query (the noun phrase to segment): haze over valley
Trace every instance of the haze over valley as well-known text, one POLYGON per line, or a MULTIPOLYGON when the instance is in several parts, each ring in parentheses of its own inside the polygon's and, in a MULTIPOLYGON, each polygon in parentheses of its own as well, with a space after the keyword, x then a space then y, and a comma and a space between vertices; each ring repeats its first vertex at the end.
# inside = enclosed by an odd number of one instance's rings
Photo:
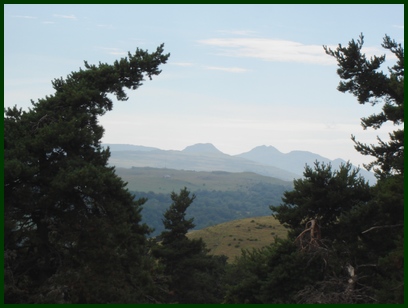
MULTIPOLYGON (((253 172, 262 175, 277 178, 286 181, 292 181, 297 178, 301 178, 306 164, 312 166, 316 161, 332 165, 333 169, 337 169, 342 163, 346 163, 346 160, 340 158, 333 160, 323 157, 318 154, 306 151, 292 151, 288 153, 283 153, 273 146, 266 146, 264 145, 256 147, 250 151, 236 155, 229 155, 223 153, 210 143, 199 143, 187 147, 181 151, 171 150, 163 150, 153 147, 147 147, 138 145, 120 144, 104 144, 105 147, 109 146, 111 153, 109 164, 122 168, 141 167, 166 168, 180 170, 209 171, 244 172, 253 172)), ((374 174, 360 167, 360 174, 373 185, 376 181, 374 174)))

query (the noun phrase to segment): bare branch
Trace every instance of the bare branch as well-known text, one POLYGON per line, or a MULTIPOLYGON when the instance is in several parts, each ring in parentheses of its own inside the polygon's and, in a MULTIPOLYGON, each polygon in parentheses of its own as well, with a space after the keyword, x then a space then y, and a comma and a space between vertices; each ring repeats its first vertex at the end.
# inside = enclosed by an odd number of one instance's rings
POLYGON ((376 229, 391 228, 398 227, 402 227, 405 225, 403 224, 397 224, 395 225, 391 225, 375 226, 370 228, 362 232, 362 234, 363 234, 376 229))

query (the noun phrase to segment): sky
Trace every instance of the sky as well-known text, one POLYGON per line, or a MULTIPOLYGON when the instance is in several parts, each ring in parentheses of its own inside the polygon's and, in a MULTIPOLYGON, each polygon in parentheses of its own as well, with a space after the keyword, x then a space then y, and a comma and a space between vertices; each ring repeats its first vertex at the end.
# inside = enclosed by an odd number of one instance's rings
POLYGON ((138 48, 153 51, 163 42, 165 53, 171 53, 168 62, 161 67, 162 73, 151 80, 147 79, 137 91, 128 91, 129 101, 115 102, 113 110, 101 117, 100 122, 105 131, 102 143, 129 144, 156 147, 165 150, 180 150, 195 143, 211 143, 221 151, 230 155, 240 154, 262 145, 273 146, 284 153, 296 150, 313 152, 330 159, 342 158, 360 166, 372 161, 372 157, 363 156, 355 150, 350 135, 355 135, 358 141, 376 144, 378 137, 388 140, 388 132, 396 128, 388 124, 379 130, 363 130, 360 119, 380 111, 382 105, 359 104, 352 94, 339 92, 337 88, 339 81, 335 59, 325 54, 323 45, 334 48, 364 34, 364 52, 369 56, 386 54, 385 70, 396 60, 381 47, 385 33, 400 43, 404 43, 404 8, 403 4, 383 5, 279 5, 275 4, 265 5, 163 5, 85 5, 4 5, 4 107, 17 106, 26 110, 31 106, 30 100, 37 100, 53 93, 51 81, 83 68, 84 59, 91 64, 112 63, 138 48))

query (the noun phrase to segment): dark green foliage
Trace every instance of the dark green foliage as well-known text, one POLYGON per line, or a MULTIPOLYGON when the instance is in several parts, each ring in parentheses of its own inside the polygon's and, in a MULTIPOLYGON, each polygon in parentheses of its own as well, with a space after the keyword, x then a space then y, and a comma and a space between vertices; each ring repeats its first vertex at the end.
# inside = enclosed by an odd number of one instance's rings
POLYGON ((322 258, 301 253, 296 245, 290 240, 279 240, 277 239, 275 243, 260 250, 242 250, 242 256, 237 259, 237 262, 229 266, 225 279, 226 287, 226 292, 225 303, 230 304, 246 304, 250 303, 263 304, 271 304, 294 303, 293 297, 306 285, 322 278, 324 273, 325 265, 322 258))
MULTIPOLYGON (((382 112, 370 116, 362 119, 362 125, 364 129, 370 128, 379 129, 385 122, 389 121, 396 125, 404 123, 404 48, 386 35, 383 41, 382 47, 388 50, 396 56, 397 60, 396 64, 388 69, 389 73, 388 75, 381 70, 381 66, 386 59, 385 55, 379 56, 375 56, 369 59, 361 52, 364 42, 364 38, 362 33, 357 41, 351 40, 346 48, 340 44, 336 50, 332 50, 324 46, 326 53, 337 59, 339 69, 336 71, 342 80, 337 89, 342 92, 351 92, 358 100, 360 104, 370 103, 374 105, 379 103, 383 103, 382 112)), ((355 147, 361 154, 375 157, 375 161, 365 167, 369 170, 376 165, 381 168, 375 170, 378 176, 382 177, 392 173, 403 174, 404 164, 404 130, 401 128, 390 133, 390 142, 385 142, 378 138, 379 145, 367 145, 356 141, 354 135, 352 138, 355 143, 355 147)))
POLYGON ((300 303, 404 303, 404 276, 403 227, 403 182, 397 175, 379 181, 372 191, 372 196, 368 202, 360 204, 343 213, 338 219, 336 239, 327 240, 323 238, 324 247, 328 252, 327 260, 330 268, 330 272, 339 272, 335 275, 330 274, 317 284, 306 286, 298 298, 300 303), (355 283, 350 284, 349 279, 353 278, 345 272, 348 266, 353 266, 355 283), (345 293, 338 290, 350 290, 345 293))
MULTIPOLYGON (((364 155, 372 155, 377 159, 366 167, 370 168, 377 165, 381 168, 376 170, 379 180, 373 190, 372 198, 369 202, 353 208, 340 217, 340 222, 345 234, 349 235, 348 243, 355 263, 359 268, 360 282, 371 288, 371 297, 381 303, 402 303, 404 298, 403 289, 404 256, 403 251, 404 227, 404 129, 400 128, 390 133, 390 142, 384 142, 379 139, 379 145, 366 145, 355 141, 357 150, 364 155)), ((397 56, 397 63, 389 69, 387 75, 379 69, 386 56, 374 57, 369 60, 360 52, 363 45, 363 35, 357 42, 352 39, 347 48, 340 46, 334 51, 325 47, 326 52, 337 59, 339 67, 338 73, 341 79, 348 81, 341 81, 338 90, 344 92, 349 91, 358 98, 359 103, 363 104, 367 102, 374 104, 383 102, 382 112, 362 119, 364 129, 371 127, 378 130, 384 123, 389 121, 395 125, 404 124, 404 48, 386 35, 381 46, 397 56)))
POLYGON ((362 177, 358 175, 358 169, 353 170, 350 163, 341 165, 338 170, 332 171, 331 165, 321 164, 316 162, 313 169, 309 166, 305 167, 304 175, 303 179, 294 180, 294 190, 285 192, 282 199, 283 203, 279 206, 271 206, 274 216, 283 224, 292 230, 292 234, 298 235, 305 228, 305 224, 313 219, 318 221, 323 238, 338 239, 337 232, 341 231, 338 226, 340 215, 359 205, 363 204, 370 199, 370 188, 367 182, 362 177))
POLYGON ((195 226, 193 222, 194 218, 187 219, 185 218, 187 209, 195 199, 195 195, 189 196, 190 192, 185 188, 181 190, 179 196, 174 192, 170 195, 173 202, 170 207, 164 214, 163 224, 166 230, 162 232, 160 237, 162 242, 163 246, 170 245, 177 245, 178 242, 186 239, 187 232, 195 226))
POLYGON ((403 247, 404 239, 404 183, 402 175, 397 175, 380 180, 375 187, 373 200, 366 206, 368 207, 362 215, 357 215, 353 218, 359 221, 361 233, 360 254, 360 263, 369 264, 375 264, 375 267, 369 267, 362 270, 364 274, 369 277, 367 283, 373 286, 378 301, 382 303, 402 303, 404 296, 403 290, 404 282, 404 251, 403 247), (369 213, 368 218, 364 214, 369 213))
POLYGON ((148 263, 145 243, 149 228, 141 222, 141 206, 145 200, 134 201, 134 197, 126 188, 124 183, 107 164, 110 153, 101 147, 100 141, 104 130, 98 123, 98 117, 111 110, 113 103, 107 94, 115 94, 118 100, 128 100, 123 88, 137 89, 142 83, 144 76, 151 77, 160 73, 158 66, 166 61, 169 55, 163 55, 163 45, 152 53, 137 49, 135 54, 109 65, 101 63, 97 66, 85 64, 85 69, 53 81, 55 94, 33 103, 33 108, 25 112, 15 107, 5 110, 4 126, 5 228, 5 302, 10 303, 130 303, 145 302, 151 284, 147 269, 148 263))
POLYGON ((370 187, 347 166, 341 166, 340 170, 332 172, 330 166, 316 164, 314 170, 306 166, 305 179, 295 181, 294 190, 285 193, 281 207, 271 207, 279 221, 289 227, 292 241, 299 244, 299 239, 307 243, 300 245, 300 251, 309 258, 313 257, 324 261, 326 269, 323 278, 307 285, 292 298, 292 302, 310 303, 401 303, 403 296, 403 182, 400 175, 391 176, 378 181, 376 186, 370 187), (312 238, 310 231, 304 233, 304 223, 314 219, 319 223, 320 228, 318 238, 312 238), (354 272, 353 276, 347 271, 350 267, 354 272))
POLYGON ((207 255, 207 250, 205 244, 201 239, 197 240, 191 240, 186 237, 187 232, 194 227, 193 218, 185 219, 187 209, 196 197, 193 194, 190 198, 190 192, 185 188, 178 194, 173 192, 171 196, 173 203, 164 214, 163 222, 165 229, 159 237, 161 242, 153 249, 153 255, 158 258, 160 263, 163 267, 163 274, 169 277, 168 290, 164 298, 164 302, 177 303, 220 303, 222 294, 221 291, 220 279, 225 265, 226 259, 221 257, 215 257, 207 255))

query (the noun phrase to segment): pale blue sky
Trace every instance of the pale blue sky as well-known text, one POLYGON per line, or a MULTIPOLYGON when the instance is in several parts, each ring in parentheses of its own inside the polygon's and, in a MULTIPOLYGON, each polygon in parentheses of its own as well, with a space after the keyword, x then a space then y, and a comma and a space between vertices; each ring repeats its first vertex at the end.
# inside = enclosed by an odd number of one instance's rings
MULTIPOLYGON (((195 143, 213 143, 219 150, 231 155, 246 152, 259 145, 271 145, 285 153, 295 150, 311 151, 331 159, 343 158, 357 165, 373 160, 357 153, 350 138, 354 133, 361 142, 376 143, 376 135, 387 139, 387 126, 380 131, 362 130, 360 118, 378 112, 379 108, 359 104, 351 94, 343 94, 336 90, 339 80, 335 61, 324 53, 322 45, 335 46, 339 43, 344 45, 364 32, 367 54, 384 54, 381 44, 385 33, 402 44, 404 36, 404 5, 4 5, 4 87, 5 107, 16 105, 25 109, 30 106, 30 99, 36 100, 53 93, 50 81, 83 67, 83 59, 95 64, 100 61, 111 63, 138 47, 152 51, 161 43, 165 43, 165 51, 171 53, 168 63, 162 66, 162 74, 151 81, 147 80, 139 90, 129 92, 129 101, 116 103, 113 110, 99 120, 105 129, 103 143, 124 143, 178 150, 195 143)), ((388 66, 392 65, 392 57, 388 57, 388 66)))

